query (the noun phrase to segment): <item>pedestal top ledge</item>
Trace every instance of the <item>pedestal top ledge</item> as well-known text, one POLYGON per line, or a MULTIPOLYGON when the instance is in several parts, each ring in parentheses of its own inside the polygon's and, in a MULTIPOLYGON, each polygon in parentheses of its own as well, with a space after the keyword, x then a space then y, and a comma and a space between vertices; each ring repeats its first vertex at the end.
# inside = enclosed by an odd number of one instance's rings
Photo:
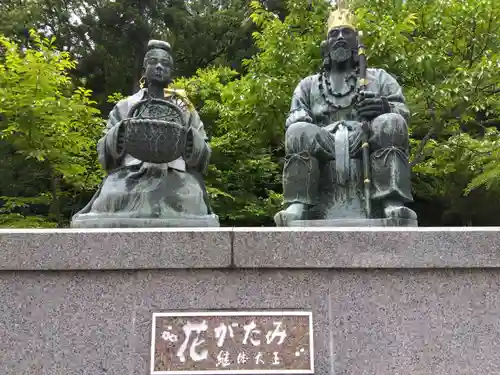
POLYGON ((137 269, 236 268, 444 268, 500 268, 500 227, 433 228, 332 228, 322 227, 300 228, 264 228, 221 228, 117 229, 108 230, 98 229, 79 230, 75 229, 0 230, 0 271, 13 270, 130 270, 137 269))
POLYGON ((74 229, 0 230, 0 270, 72 270, 113 269, 117 270, 138 269, 214 268, 227 267, 231 265, 231 239, 230 230, 222 230, 215 228, 207 230, 189 229, 156 229, 152 228, 144 229, 130 228, 132 229, 74 229))

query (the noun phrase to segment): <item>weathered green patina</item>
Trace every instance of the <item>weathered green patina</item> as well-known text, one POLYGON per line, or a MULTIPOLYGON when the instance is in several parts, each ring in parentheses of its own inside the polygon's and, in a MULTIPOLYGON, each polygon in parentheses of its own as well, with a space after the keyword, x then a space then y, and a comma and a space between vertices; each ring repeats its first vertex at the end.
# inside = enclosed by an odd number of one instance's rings
POLYGON ((151 40, 144 61, 144 74, 145 86, 133 95, 117 103, 110 113, 105 133, 98 143, 99 161, 108 173, 97 192, 87 206, 73 217, 72 227, 182 227, 219 226, 218 218, 210 209, 203 179, 211 154, 203 124, 198 114, 182 91, 169 89, 173 65, 169 43, 151 40))
POLYGON ((305 78, 298 84, 292 97, 291 110, 287 119, 285 140, 286 158, 283 175, 284 200, 288 207, 274 216, 277 226, 312 225, 315 220, 330 221, 331 226, 335 220, 353 225, 417 225, 417 215, 404 204, 413 201, 411 190, 410 169, 408 158, 409 141, 407 124, 410 116, 402 90, 395 78, 382 69, 369 68, 360 73, 360 46, 359 35, 345 10, 336 10, 330 16, 327 38, 322 44, 323 67, 320 73, 305 78), (371 176, 363 175, 363 147, 368 147, 367 161, 371 176), (367 195, 364 191, 363 185, 365 181, 370 184, 367 195), (370 201, 371 210, 367 212, 366 199, 370 201), (364 122, 368 125, 366 130, 363 126, 364 122))

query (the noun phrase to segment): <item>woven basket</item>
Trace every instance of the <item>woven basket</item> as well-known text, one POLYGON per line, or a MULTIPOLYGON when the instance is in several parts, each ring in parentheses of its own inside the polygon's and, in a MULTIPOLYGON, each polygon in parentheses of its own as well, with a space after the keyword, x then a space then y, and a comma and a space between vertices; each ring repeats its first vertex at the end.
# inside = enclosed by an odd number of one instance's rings
POLYGON ((186 145, 187 132, 185 127, 178 123, 161 120, 136 118, 126 119, 124 125, 124 148, 127 153, 136 158, 142 161, 154 163, 165 163, 173 161, 183 155, 186 145))

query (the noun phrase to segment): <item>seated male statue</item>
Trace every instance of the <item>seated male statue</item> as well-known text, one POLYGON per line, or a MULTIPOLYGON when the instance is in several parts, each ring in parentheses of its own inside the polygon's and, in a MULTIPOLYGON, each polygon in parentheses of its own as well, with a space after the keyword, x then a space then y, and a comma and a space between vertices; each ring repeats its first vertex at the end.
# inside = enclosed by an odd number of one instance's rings
POLYGON ((286 121, 285 150, 286 154, 283 175, 283 196, 287 208, 274 216, 277 226, 291 226, 293 221, 348 219, 364 220, 377 218, 381 220, 399 218, 416 223, 416 214, 404 204, 413 201, 411 190, 410 169, 408 158, 409 141, 407 125, 409 114, 401 88, 396 79, 382 69, 369 68, 365 70, 366 81, 361 85, 359 66, 359 35, 354 23, 354 16, 346 9, 338 9, 331 12, 328 20, 327 39, 320 44, 323 60, 321 72, 301 80, 293 94, 290 112, 286 121), (364 162, 369 164, 370 179, 364 178, 362 169, 362 147, 368 147, 369 155, 364 162), (366 212, 364 201, 363 182, 369 182, 369 199, 373 204, 372 212, 366 212), (363 123, 368 123, 368 131, 363 127, 363 123))
POLYGON ((172 227, 219 226, 218 217, 211 212, 203 179, 211 154, 203 124, 193 106, 183 91, 169 88, 173 67, 170 45, 164 41, 150 40, 143 62, 144 74, 140 90, 133 95, 118 102, 110 113, 105 133, 98 143, 98 153, 99 161, 107 173, 99 189, 89 203, 73 217, 72 227, 172 227))

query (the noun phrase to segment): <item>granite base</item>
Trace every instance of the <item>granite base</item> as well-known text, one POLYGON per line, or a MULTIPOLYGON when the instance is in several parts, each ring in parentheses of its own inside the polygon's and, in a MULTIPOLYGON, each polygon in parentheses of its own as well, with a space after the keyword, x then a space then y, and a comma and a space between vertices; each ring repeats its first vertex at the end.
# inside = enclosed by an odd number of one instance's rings
POLYGON ((0 366, 2 375, 56 375, 65 374, 100 375, 149 374, 152 312, 205 310, 299 309, 312 311, 314 327, 315 373, 319 375, 362 374, 409 374, 460 375, 500 373, 500 321, 497 314, 500 309, 500 228, 453 229, 397 228, 336 229, 310 228, 306 230, 294 228, 276 230, 256 229, 182 230, 70 230, 0 231, 0 333, 0 366))
POLYGON ((300 227, 304 228, 311 227, 418 227, 418 220, 403 218, 385 218, 383 219, 338 219, 316 220, 301 220, 291 221, 289 227, 300 227))
POLYGON ((209 227, 219 227, 220 225, 217 215, 211 215, 191 217, 161 218, 132 218, 116 216, 109 216, 99 215, 98 217, 89 214, 87 215, 79 215, 73 218, 71 225, 72 228, 177 228, 182 227, 186 228, 209 227))

